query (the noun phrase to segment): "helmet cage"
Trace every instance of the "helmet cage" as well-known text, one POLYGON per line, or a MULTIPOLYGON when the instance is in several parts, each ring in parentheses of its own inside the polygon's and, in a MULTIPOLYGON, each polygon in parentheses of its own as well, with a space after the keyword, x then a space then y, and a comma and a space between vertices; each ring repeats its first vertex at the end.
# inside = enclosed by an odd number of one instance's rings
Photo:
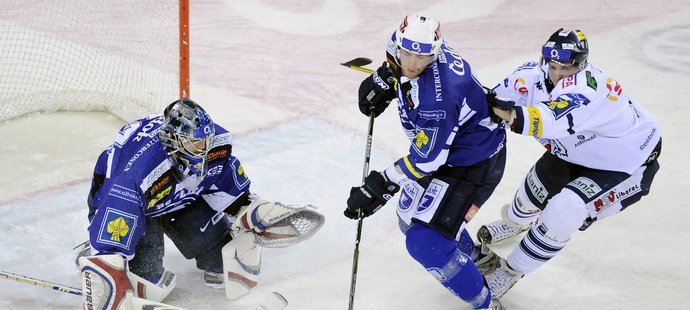
POLYGON ((211 140, 215 134, 215 126, 208 114, 201 107, 191 100, 187 99, 182 99, 171 104, 165 109, 163 123, 160 128, 159 133, 160 142, 167 148, 168 154, 177 162, 198 176, 204 176, 207 169, 207 156, 211 140))

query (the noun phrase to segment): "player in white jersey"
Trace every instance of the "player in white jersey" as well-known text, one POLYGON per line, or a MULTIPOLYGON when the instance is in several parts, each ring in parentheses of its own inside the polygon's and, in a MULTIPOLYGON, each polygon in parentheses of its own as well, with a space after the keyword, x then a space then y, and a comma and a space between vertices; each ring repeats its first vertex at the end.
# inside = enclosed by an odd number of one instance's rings
POLYGON ((588 42, 582 31, 561 29, 552 34, 542 49, 541 62, 528 62, 518 68, 490 92, 489 101, 496 120, 505 122, 513 132, 537 138, 548 149, 529 171, 511 203, 502 208, 503 219, 483 226, 478 233, 479 239, 485 243, 495 242, 506 236, 513 236, 524 230, 529 231, 505 260, 483 247, 486 255, 478 260, 478 266, 483 272, 493 295, 500 298, 524 275, 532 272, 559 253, 577 230, 584 230, 595 221, 618 213, 648 194, 654 177, 659 168, 657 160, 661 150, 661 133, 658 121, 627 94, 617 80, 588 62, 588 42))

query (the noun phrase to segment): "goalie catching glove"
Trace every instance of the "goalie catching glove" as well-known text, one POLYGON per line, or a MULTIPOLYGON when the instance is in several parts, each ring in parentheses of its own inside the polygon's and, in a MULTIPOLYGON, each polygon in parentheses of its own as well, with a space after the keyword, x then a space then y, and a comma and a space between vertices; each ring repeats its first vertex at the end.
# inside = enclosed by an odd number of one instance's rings
POLYGON ((289 206, 276 202, 271 202, 255 196, 250 197, 251 203, 243 208, 239 211, 233 224, 233 231, 247 230, 251 231, 257 235, 257 243, 262 246, 271 248, 280 247, 286 247, 301 242, 310 238, 324 225, 325 217, 319 213, 310 205, 302 207, 289 206))

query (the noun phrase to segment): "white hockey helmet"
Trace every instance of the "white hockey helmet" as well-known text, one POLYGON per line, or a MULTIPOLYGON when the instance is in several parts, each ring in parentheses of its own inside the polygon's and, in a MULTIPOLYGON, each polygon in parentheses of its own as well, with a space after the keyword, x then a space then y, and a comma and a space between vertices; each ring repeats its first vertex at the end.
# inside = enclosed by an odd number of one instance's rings
POLYGON ((399 64, 399 50, 401 49, 415 54, 424 55, 431 55, 438 56, 442 40, 440 28, 440 23, 436 18, 418 13, 413 13, 406 16, 398 28, 395 33, 395 44, 398 51, 396 56, 399 64))

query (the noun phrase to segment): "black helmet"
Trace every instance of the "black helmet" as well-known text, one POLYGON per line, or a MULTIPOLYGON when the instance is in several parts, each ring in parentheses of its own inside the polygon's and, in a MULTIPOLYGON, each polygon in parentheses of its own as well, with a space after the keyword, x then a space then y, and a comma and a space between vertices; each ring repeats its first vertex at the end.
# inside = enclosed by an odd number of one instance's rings
POLYGON ((588 48, 588 42, 586 36, 579 30, 572 30, 561 28, 553 33, 548 40, 543 46, 542 51, 542 58, 546 61, 553 61, 562 64, 571 64, 583 68, 586 66, 589 49, 588 48))

